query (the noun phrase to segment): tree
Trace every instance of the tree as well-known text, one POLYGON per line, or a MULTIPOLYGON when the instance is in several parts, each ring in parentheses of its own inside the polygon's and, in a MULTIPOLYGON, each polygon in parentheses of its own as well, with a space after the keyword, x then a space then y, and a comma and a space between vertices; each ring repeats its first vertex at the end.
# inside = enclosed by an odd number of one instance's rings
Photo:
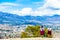
POLYGON ((46 28, 44 28, 45 34, 44 36, 47 37, 48 33, 48 29, 46 28))
POLYGON ((21 34, 21 38, 26 38, 27 37, 27 33, 26 32, 22 32, 21 34))
POLYGON ((40 29, 40 26, 28 26, 25 30, 25 32, 22 32, 21 37, 39 37, 40 35, 40 31, 39 33, 40 29))

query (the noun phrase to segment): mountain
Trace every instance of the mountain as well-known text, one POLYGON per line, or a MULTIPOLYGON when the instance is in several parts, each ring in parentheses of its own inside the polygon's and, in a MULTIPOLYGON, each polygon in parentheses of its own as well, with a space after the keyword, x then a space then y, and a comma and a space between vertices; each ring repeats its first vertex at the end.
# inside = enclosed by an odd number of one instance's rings
POLYGON ((36 25, 49 24, 59 24, 60 22, 60 15, 47 16, 32 16, 28 15, 24 16, 20 16, 15 14, 6 13, 2 12, 0 12, 0 24, 4 24, 15 25, 21 25, 25 24, 28 25, 26 24, 36 25))
POLYGON ((30 16, 20 16, 13 14, 8 13, 0 12, 0 24, 6 24, 15 25, 28 24, 37 24, 35 23, 36 22, 32 23, 30 21, 31 20, 34 19, 30 16), (32 18, 32 19, 31 19, 31 18, 32 18), (29 20, 29 21, 28 21, 28 20, 29 20))

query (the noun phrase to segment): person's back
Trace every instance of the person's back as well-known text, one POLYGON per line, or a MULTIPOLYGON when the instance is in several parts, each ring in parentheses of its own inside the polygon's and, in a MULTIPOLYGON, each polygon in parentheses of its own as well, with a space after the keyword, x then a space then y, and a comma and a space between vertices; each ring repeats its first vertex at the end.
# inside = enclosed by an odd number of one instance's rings
POLYGON ((51 34, 52 30, 51 28, 48 28, 48 34, 52 35, 51 34))
POLYGON ((40 34, 43 38, 44 34, 44 30, 43 25, 40 29, 40 34))
POLYGON ((52 29, 50 28, 48 28, 48 36, 49 38, 52 37, 52 29))

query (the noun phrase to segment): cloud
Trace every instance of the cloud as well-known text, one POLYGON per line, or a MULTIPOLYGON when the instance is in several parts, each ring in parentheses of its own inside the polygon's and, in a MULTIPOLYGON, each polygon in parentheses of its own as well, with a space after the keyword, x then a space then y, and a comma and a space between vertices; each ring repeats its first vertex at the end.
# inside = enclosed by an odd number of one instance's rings
POLYGON ((58 0, 45 0, 45 4, 41 7, 37 8, 34 13, 35 13, 35 17, 37 15, 43 16, 44 15, 49 15, 50 16, 55 14, 59 14, 60 16, 60 1, 58 0))
POLYGON ((10 13, 15 14, 14 11, 18 12, 17 11, 18 9, 16 8, 22 5, 13 3, 5 2, 3 3, 0 3, 0 11, 10 13))
MULTIPOLYGON (((0 6, 0 11, 6 12, 19 15, 22 16, 26 15, 39 16, 49 15, 50 16, 55 14, 59 14, 60 16, 60 0, 45 0, 44 4, 41 6, 34 9, 31 7, 25 7, 20 9, 21 5, 20 7, 20 4, 10 3, 1 3, 0 6), (17 9, 17 7, 18 7, 18 8, 17 9)), ((36 2, 35 6, 36 5, 38 5, 36 4, 41 5, 40 3, 42 2, 36 2)))
POLYGON ((46 5, 51 6, 56 8, 60 8, 60 0, 45 0, 47 1, 46 5))
POLYGON ((20 4, 11 3, 7 2, 3 2, 5 3, 0 3, 0 6, 19 6, 20 4))
POLYGON ((22 5, 13 3, 3 2, 5 3, 1 3, 0 6, 0 11, 9 13, 13 14, 22 15, 20 16, 26 15, 30 15, 32 11, 32 8, 27 7, 29 8, 24 8, 20 9, 20 6, 22 5))
POLYGON ((32 8, 23 8, 20 13, 24 15, 31 15, 32 11, 32 8))
MULTIPOLYGON (((22 12, 22 15, 27 15, 38 16, 42 16, 46 15, 51 16, 55 14, 59 14, 60 16, 60 1, 58 0, 45 0, 45 2, 43 6, 39 7, 33 11, 33 8, 23 8, 20 13, 21 14, 22 12)), ((39 5, 40 5, 38 1, 37 3, 39 5)))

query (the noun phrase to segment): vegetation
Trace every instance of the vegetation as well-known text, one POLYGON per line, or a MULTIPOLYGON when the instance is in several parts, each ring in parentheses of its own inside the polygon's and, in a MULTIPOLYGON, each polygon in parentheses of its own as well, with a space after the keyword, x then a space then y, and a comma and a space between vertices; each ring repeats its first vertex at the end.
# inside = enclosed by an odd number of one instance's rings
POLYGON ((40 37, 39 30, 40 30, 40 26, 28 26, 25 30, 25 32, 22 32, 21 35, 22 39, 24 37, 40 37))
MULTIPOLYGON (((21 33, 21 38, 26 38, 37 37, 41 37, 40 32, 40 26, 29 26, 24 30, 26 31, 21 33)), ((44 32, 45 31, 44 37, 47 37, 48 33, 48 32, 47 28, 44 28, 44 32)))

